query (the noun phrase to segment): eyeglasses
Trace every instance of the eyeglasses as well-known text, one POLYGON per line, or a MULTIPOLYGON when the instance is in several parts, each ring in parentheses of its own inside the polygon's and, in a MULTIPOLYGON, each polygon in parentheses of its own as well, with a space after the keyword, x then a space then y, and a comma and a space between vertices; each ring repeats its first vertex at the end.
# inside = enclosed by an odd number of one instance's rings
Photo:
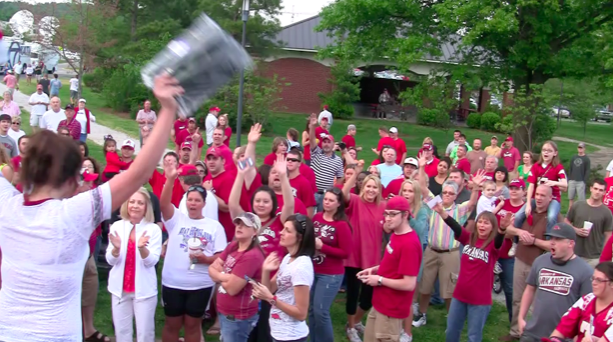
POLYGON ((194 185, 189 187, 187 192, 190 193, 188 192, 196 191, 200 193, 205 193, 206 191, 203 186, 198 185, 194 185))
POLYGON ((457 194, 454 192, 446 191, 442 191, 443 196, 444 195, 448 195, 453 196, 457 194))
POLYGON ((17 125, 19 126, 22 124, 18 122, 12 122, 13 125, 17 125))
POLYGON ((391 212, 385 211, 383 214, 384 218, 388 217, 392 218, 390 217, 395 217, 403 212, 401 211, 395 211, 391 212))
POLYGON ((301 162, 301 160, 293 158, 286 158, 286 161, 289 162, 301 162))
POLYGON ((307 224, 307 217, 301 214, 296 214, 296 222, 298 223, 297 232, 298 230, 300 234, 304 234, 306 230, 307 224))
POLYGON ((593 276, 590 278, 591 282, 596 282, 601 284, 604 283, 610 282, 612 280, 607 279, 603 279, 597 278, 593 276))

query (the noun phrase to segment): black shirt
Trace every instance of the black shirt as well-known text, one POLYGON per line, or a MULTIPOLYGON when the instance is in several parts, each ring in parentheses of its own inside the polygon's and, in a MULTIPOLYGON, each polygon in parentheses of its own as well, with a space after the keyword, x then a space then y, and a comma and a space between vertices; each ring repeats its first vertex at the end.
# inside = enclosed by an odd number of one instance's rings
POLYGON ((39 80, 39 84, 41 84, 44 93, 48 93, 49 91, 50 80, 46 79, 42 78, 44 79, 39 80))

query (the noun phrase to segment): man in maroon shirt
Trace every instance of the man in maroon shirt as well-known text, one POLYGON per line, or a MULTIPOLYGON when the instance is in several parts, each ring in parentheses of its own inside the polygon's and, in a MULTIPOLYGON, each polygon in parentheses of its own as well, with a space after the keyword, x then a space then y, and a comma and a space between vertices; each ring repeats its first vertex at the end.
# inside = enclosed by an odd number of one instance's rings
POLYGON ((172 138, 175 142, 175 151, 178 155, 179 153, 179 149, 181 145, 182 144, 177 142, 177 138, 180 132, 186 129, 187 129, 187 123, 188 125, 187 118, 185 117, 179 116, 179 118, 174 122, 173 126, 173 130, 171 130, 171 136, 172 138))
POLYGON ((499 153, 498 157, 502 157, 504 165, 507 169, 509 173, 510 178, 513 179, 517 178, 517 169, 520 163, 521 155, 518 149, 513 146, 514 142, 512 137, 508 136, 503 144, 502 148, 499 153))
POLYGON ((430 143, 426 143, 422 145, 422 150, 427 161, 426 165, 425 166, 425 171, 429 178, 430 177, 435 177, 438 173, 438 169, 439 159, 433 156, 433 147, 430 143))
POLYGON ((211 147, 207 150, 206 157, 206 165, 208 170, 208 174, 203 181, 203 187, 214 194, 218 204, 218 216, 220 224, 224 227, 228 241, 232 241, 235 227, 232 221, 228 206, 228 201, 235 176, 235 175, 225 170, 224 166, 225 162, 224 158, 217 147, 211 147))
POLYGON ((397 153, 397 156, 396 163, 400 165, 406 158, 407 152, 406 144, 405 143, 403 139, 399 138, 399 132, 397 128, 398 127, 391 127, 389 131, 389 135, 394 141, 394 146, 397 153))
POLYGON ((61 121, 58 125, 58 127, 64 126, 68 128, 70 132, 71 137, 75 140, 79 140, 81 132, 81 127, 80 123, 76 120, 74 106, 70 104, 65 107, 65 111, 66 119, 61 121))
POLYGON ((373 342, 382 341, 381 336, 400 336, 404 321, 410 314, 412 300, 417 282, 417 277, 422 261, 422 249, 417 234, 408 223, 408 219, 411 215, 409 202, 401 195, 388 200, 384 214, 384 229, 391 234, 390 240, 385 249, 384 255, 380 265, 359 272, 357 276, 365 284, 373 287, 372 308, 368 315, 364 337, 364 342, 373 342))
POLYGON ((317 204, 315 200, 314 192, 309 181, 300 174, 300 167, 302 159, 301 154, 298 150, 292 149, 287 153, 286 158, 289 182, 292 188, 293 195, 302 201, 306 208, 308 217, 312 217, 314 213, 314 210, 317 204))
MULTIPOLYGON (((210 148, 215 148, 217 152, 224 158, 225 162, 224 166, 226 171, 232 172, 236 172, 236 165, 233 160, 233 153, 231 149, 223 143, 224 139, 224 130, 218 126, 213 132, 213 142, 210 148)), ((194 136, 192 136, 192 141, 199 140, 194 138, 194 136)))
POLYGON ((457 148, 457 155, 458 159, 455 164, 454 167, 463 171, 467 174, 470 174, 471 168, 470 162, 466 159, 467 149, 466 145, 459 145, 457 148))
POLYGON ((344 142, 347 148, 354 147, 355 147, 357 151, 361 150, 361 147, 356 147, 355 136, 357 132, 356 126, 354 124, 350 124, 347 128, 347 134, 342 138, 342 142, 344 142))
MULTIPOLYGON (((186 129, 180 131, 177 135, 176 139, 176 143, 180 145, 185 141, 192 140, 192 137, 195 133, 200 135, 199 130, 197 126, 196 119, 191 116, 188 120, 188 124, 186 129)), ((202 155, 201 154, 204 143, 202 138, 197 145, 198 147, 198 156, 202 155)))

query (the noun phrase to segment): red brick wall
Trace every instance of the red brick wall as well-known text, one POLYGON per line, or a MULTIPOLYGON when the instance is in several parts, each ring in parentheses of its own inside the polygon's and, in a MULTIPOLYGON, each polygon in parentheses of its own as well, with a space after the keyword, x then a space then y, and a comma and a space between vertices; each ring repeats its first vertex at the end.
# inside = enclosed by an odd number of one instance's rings
POLYGON ((280 96, 282 99, 279 104, 281 108, 278 110, 294 113, 311 113, 320 111, 322 104, 317 94, 321 92, 325 93, 331 91, 331 85, 327 82, 330 76, 330 72, 329 68, 315 61, 299 58, 283 58, 271 62, 265 63, 264 74, 270 76, 277 74, 278 78, 281 83, 291 83, 287 86, 284 86, 280 96))

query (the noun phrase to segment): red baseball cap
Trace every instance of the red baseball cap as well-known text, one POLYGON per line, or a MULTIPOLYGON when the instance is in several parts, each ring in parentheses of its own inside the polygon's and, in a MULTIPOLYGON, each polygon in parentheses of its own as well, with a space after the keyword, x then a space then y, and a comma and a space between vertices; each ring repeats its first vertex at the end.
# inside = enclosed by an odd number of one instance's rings
POLYGON ((211 107, 209 110, 209 112, 211 112, 215 111, 219 112, 222 110, 218 107, 211 107))
POLYGON ((212 147, 211 147, 207 150, 206 155, 207 158, 210 154, 211 155, 215 157, 222 157, 220 152, 218 148, 212 147))
POLYGON ((513 138, 510 136, 508 136, 505 140, 505 141, 509 141, 513 142, 513 138))
POLYGON ((331 134, 327 134, 323 133, 321 135, 321 139, 322 141, 327 139, 331 141, 332 142, 334 142, 334 138, 331 134))
POLYGON ((190 164, 186 164, 186 165, 181 166, 178 171, 179 171, 179 176, 185 176, 194 175, 198 175, 198 171, 196 167, 195 166, 190 164))
POLYGON ((181 150, 186 149, 192 150, 192 142, 190 141, 186 141, 181 144, 181 150))
POLYGON ((386 210, 394 210, 398 211, 409 212, 410 214, 410 205, 407 199, 406 199, 402 196, 396 196, 387 201, 386 208, 386 210))
POLYGON ((526 186, 525 182, 521 179, 514 179, 509 183, 509 187, 516 187, 524 189, 526 188, 526 186))
POLYGON ((422 149, 430 151, 434 149, 433 148, 432 145, 428 143, 424 143, 422 146, 422 149))

